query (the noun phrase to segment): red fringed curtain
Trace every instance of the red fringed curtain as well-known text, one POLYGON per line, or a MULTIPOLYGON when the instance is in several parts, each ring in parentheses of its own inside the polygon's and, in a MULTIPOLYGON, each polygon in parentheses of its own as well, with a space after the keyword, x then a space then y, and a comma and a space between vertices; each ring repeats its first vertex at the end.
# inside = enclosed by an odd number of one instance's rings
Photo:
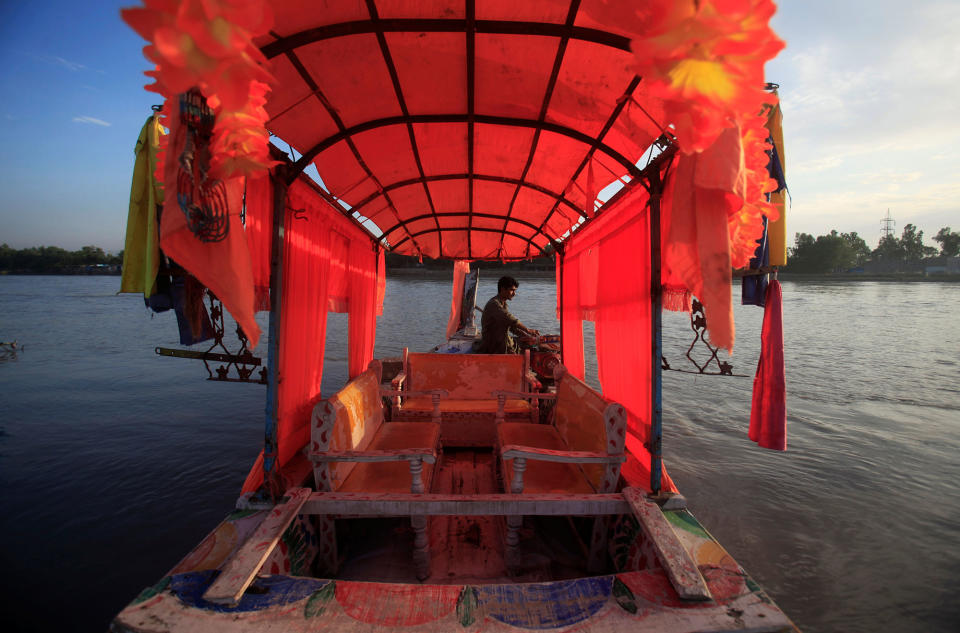
MULTIPOLYGON (((649 219, 646 207, 649 199, 645 189, 637 188, 571 239, 563 254, 562 314, 565 364, 578 360, 580 367, 566 366, 574 373, 583 368, 582 319, 595 321, 599 377, 604 396, 623 405, 628 413, 627 449, 629 459, 622 472, 631 485, 649 489, 650 455, 644 445, 650 430, 651 395, 650 390, 652 354, 651 329, 649 219)), ((671 481, 664 475, 664 489, 674 489, 671 481)))
POLYGON ((348 372, 351 379, 362 373, 373 358, 376 332, 376 315, 382 312, 382 295, 379 291, 380 287, 379 268, 380 252, 367 240, 358 239, 350 242, 348 275, 350 292, 349 307, 349 328, 348 372))
POLYGON ((250 254, 254 288, 254 311, 269 310, 270 263, 272 244, 272 228, 273 188, 271 179, 265 176, 257 178, 248 178, 246 182, 245 199, 245 226, 248 248, 250 254))

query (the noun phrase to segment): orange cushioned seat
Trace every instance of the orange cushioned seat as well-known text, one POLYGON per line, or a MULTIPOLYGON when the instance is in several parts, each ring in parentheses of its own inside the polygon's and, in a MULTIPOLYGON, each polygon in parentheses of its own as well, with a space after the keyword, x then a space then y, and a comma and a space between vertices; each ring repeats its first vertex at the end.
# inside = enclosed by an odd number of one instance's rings
MULTIPOLYGON (((342 492, 409 493, 411 476, 408 461, 393 461, 391 462, 369 462, 357 465, 338 489, 342 492)), ((440 429, 438 425, 427 422, 390 422, 382 425, 378 434, 367 450, 381 450, 419 448, 432 448, 438 444, 440 429)), ((423 482, 431 482, 434 464, 423 463, 423 482)))
MULTIPOLYGON (((528 493, 576 493, 591 494, 596 492, 588 482, 577 464, 561 463, 529 459, 526 463, 523 492, 528 493)), ((550 425, 527 423, 501 423, 498 428, 501 447, 509 445, 527 446, 552 450, 565 451, 569 450, 554 426, 550 425)), ((508 487, 513 478, 513 460, 509 460, 504 463, 504 481, 508 487)))

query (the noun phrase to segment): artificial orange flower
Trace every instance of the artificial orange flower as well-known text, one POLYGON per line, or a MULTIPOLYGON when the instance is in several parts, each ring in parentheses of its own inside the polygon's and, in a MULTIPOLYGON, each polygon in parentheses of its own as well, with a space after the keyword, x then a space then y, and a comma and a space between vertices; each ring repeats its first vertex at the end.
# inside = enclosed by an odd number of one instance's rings
POLYGON ((637 62, 637 72, 643 78, 652 94, 664 100, 669 124, 673 125, 680 150, 686 153, 702 150, 711 145, 722 131, 746 114, 753 115, 769 98, 764 90, 763 65, 784 46, 767 24, 776 7, 771 0, 654 0, 637 10, 643 35, 633 40, 632 46, 637 62))
POLYGON ((269 159, 269 135, 264 126, 267 117, 263 107, 271 76, 265 68, 266 60, 252 42, 252 38, 268 31, 272 23, 271 13, 264 0, 144 0, 144 6, 122 10, 123 19, 150 44, 144 48, 144 55, 157 66, 145 74, 156 81, 146 88, 165 96, 165 112, 172 117, 178 110, 178 95, 193 88, 200 90, 215 113, 214 140, 215 152, 223 153, 214 157, 211 176, 222 179, 241 174, 252 174, 276 164, 269 159))

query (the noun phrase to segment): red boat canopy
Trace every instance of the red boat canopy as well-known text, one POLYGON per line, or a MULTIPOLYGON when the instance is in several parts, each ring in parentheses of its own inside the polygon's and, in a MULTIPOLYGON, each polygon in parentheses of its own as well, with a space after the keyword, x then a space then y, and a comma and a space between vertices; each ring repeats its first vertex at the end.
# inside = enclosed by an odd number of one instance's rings
POLYGON ((354 211, 374 221, 393 250, 402 254, 471 259, 515 259, 536 256, 591 212, 598 186, 639 171, 635 165, 664 126, 662 104, 645 94, 630 51, 630 16, 604 2, 491 2, 381 1, 279 3, 275 8, 275 25, 269 34, 255 39, 277 80, 267 106, 268 128, 315 164, 327 188, 354 211))

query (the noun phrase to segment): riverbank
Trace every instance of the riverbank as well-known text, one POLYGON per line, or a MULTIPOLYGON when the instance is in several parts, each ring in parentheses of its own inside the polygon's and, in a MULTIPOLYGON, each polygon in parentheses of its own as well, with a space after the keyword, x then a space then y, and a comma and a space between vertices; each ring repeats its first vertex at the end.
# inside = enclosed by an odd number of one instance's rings
POLYGON ((840 282, 845 283, 863 281, 898 282, 951 282, 955 283, 960 282, 960 275, 935 274, 927 275, 920 273, 890 273, 884 274, 850 273, 807 274, 799 273, 791 273, 787 271, 780 271, 778 279, 800 282, 814 281, 819 282, 840 282))

